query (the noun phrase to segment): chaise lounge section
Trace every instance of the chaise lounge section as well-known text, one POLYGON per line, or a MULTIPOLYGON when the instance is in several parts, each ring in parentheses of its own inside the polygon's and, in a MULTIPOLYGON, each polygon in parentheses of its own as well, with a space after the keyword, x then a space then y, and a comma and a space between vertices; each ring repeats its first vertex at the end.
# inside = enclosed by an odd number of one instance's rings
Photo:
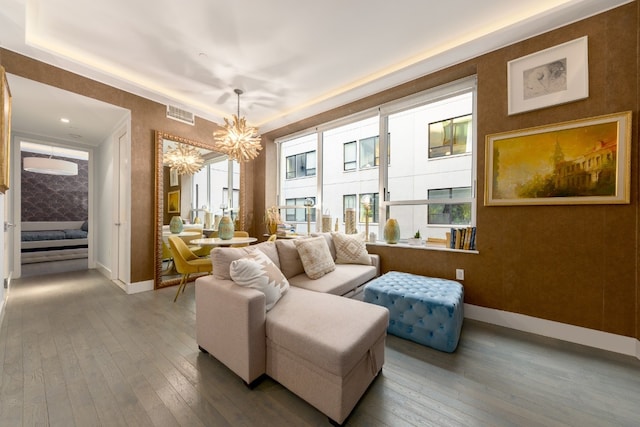
MULTIPOLYGON (((300 268, 294 252, 295 244, 290 241, 280 240, 274 243, 267 242, 247 248, 217 249, 212 250, 213 275, 196 279, 196 328, 197 342, 201 350, 212 355, 250 385, 264 375, 269 376, 328 416, 335 423, 343 423, 383 366, 385 337, 390 315, 386 308, 341 296, 345 290, 349 295, 378 275, 377 256, 372 256, 376 265, 350 264, 336 264, 334 270, 323 275, 316 284, 304 272, 286 277, 300 268), (268 312, 267 298, 263 292, 254 288, 240 286, 230 279, 224 278, 226 265, 254 250, 262 250, 282 271, 291 285, 268 312)), ((329 243, 329 236, 318 237, 325 240, 329 243)))

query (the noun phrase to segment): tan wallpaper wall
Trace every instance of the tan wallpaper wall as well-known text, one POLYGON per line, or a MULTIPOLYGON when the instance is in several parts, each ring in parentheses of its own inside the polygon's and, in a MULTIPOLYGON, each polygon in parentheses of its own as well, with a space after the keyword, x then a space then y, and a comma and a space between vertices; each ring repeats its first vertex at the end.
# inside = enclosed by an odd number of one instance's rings
POLYGON ((381 254, 383 271, 397 270, 455 279, 455 268, 465 269, 465 301, 472 304, 518 313, 633 337, 640 337, 638 273, 638 115, 640 92, 638 85, 639 14, 637 2, 491 53, 346 106, 288 126, 266 135, 269 140, 317 125, 358 111, 466 76, 478 74, 478 193, 477 236, 479 255, 374 246, 369 246, 370 252, 381 254), (489 134, 628 110, 633 110, 634 118, 631 164, 631 204, 623 205, 483 207, 485 154, 484 139, 489 134), (589 64, 590 94, 588 99, 513 116, 507 115, 507 61, 580 37, 589 36, 589 64))

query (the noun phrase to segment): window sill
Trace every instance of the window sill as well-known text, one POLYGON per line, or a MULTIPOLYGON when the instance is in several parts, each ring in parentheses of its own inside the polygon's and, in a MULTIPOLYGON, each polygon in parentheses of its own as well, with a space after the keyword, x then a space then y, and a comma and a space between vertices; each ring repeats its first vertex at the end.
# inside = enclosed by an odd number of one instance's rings
POLYGON ((474 250, 452 249, 448 247, 444 244, 433 243, 429 243, 421 245, 412 245, 405 243, 389 244, 383 241, 377 241, 375 242, 366 242, 367 245, 381 246, 392 247, 397 247, 413 249, 420 250, 430 250, 450 252, 461 253, 475 254, 479 254, 479 250, 474 250))

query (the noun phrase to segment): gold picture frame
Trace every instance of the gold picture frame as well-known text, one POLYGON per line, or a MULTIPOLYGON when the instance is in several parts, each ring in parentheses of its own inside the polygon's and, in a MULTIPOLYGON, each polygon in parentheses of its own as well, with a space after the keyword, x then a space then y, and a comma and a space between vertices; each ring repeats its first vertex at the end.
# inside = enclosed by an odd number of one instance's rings
POLYGON ((10 175, 10 166, 11 152, 10 148, 11 144, 11 95, 4 67, 0 66, 0 105, 3 107, 0 115, 0 192, 4 193, 9 189, 10 175))
POLYGON ((170 213, 179 213, 180 211, 180 192, 181 191, 177 190, 175 191, 171 191, 167 193, 167 212, 170 213))
POLYGON ((486 162, 485 167, 485 206, 530 205, 609 204, 626 204, 630 202, 630 163, 632 111, 618 113, 509 132, 487 135, 485 143, 486 162))

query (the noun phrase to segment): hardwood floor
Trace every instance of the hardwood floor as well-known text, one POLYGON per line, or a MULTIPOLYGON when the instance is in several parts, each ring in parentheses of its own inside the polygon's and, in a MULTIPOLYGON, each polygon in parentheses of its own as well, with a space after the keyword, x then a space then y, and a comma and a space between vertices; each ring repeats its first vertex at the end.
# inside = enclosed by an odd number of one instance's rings
MULTIPOLYGON (((173 304, 174 288, 128 295, 93 270, 14 280, 0 331, 0 426, 237 426, 316 426, 329 425, 325 416, 269 378, 251 390, 215 359, 198 351, 195 341, 194 285, 189 283, 185 293, 173 304)), ((386 360, 381 376, 374 382, 348 420, 349 426, 640 426, 640 360, 468 320, 464 324, 460 345, 454 354, 443 353, 390 335, 387 339, 386 360)))

